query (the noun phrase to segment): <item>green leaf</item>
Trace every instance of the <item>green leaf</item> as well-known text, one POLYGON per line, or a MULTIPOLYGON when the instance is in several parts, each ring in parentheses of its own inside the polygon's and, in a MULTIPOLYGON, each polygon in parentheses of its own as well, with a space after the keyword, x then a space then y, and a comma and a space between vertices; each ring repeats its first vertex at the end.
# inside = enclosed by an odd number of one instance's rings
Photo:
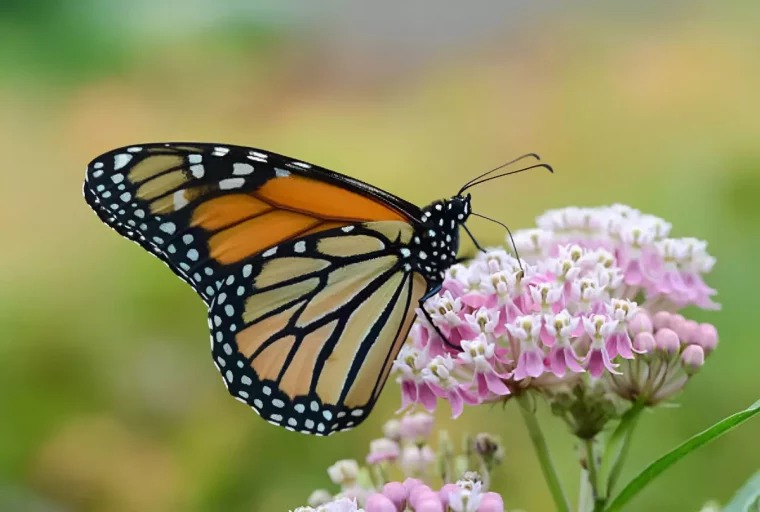
POLYGON ((751 506, 756 505, 760 499, 760 471, 758 471, 750 478, 734 496, 731 501, 727 504, 723 510, 723 512, 745 512, 749 511, 751 506))
POLYGON ((693 437, 660 458, 648 466, 625 487, 605 511, 609 512, 618 511, 642 490, 653 480, 671 466, 690 453, 729 431, 760 412, 760 399, 751 406, 720 421, 711 427, 693 437))

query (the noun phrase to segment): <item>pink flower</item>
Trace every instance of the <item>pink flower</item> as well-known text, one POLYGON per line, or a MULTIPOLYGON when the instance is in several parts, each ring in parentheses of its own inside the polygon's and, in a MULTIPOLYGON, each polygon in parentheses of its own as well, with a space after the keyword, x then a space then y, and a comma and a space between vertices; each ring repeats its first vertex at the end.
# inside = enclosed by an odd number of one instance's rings
POLYGON ((564 384, 584 386, 585 379, 574 379, 572 375, 588 372, 594 379, 613 374, 619 382, 609 385, 624 394, 646 383, 648 369, 629 364, 641 355, 645 366, 652 357, 693 344, 700 345, 707 356, 718 341, 713 328, 679 320, 680 315, 669 312, 687 305, 718 307, 711 300, 715 292, 703 282, 716 261, 706 251, 706 243, 692 238, 669 238, 671 225, 659 218, 623 205, 597 208, 566 208, 549 211, 537 219, 538 228, 515 232, 514 241, 523 258, 521 262, 500 248, 482 252, 466 264, 453 265, 447 273, 441 294, 424 305, 439 329, 456 348, 446 344, 423 318, 418 320, 410 335, 415 352, 402 350, 394 367, 402 387, 402 409, 417 404, 432 412, 440 399, 449 401, 455 417, 461 414, 464 404, 489 403, 509 394, 510 390, 529 387, 541 390, 564 384), (664 327, 677 331, 674 337, 658 332, 664 327))
POLYGON ((584 371, 579 362, 579 357, 575 352, 571 342, 571 338, 579 326, 580 319, 572 317, 565 309, 546 322, 546 329, 554 339, 553 347, 550 350, 548 358, 549 362, 549 369, 558 377, 563 377, 568 368, 574 372, 579 373, 584 371))
POLYGON ((433 417, 428 414, 420 412, 421 413, 411 414, 403 417, 400 424, 400 434, 403 439, 415 441, 427 438, 430 434, 432 430, 434 421, 433 417))
MULTIPOLYGON (((465 364, 473 368, 474 372, 473 380, 477 387, 479 398, 485 398, 491 393, 498 396, 511 394, 509 390, 502 380, 510 377, 508 373, 500 374, 494 367, 497 363, 496 349, 495 344, 489 342, 484 335, 482 335, 471 341, 463 340, 461 345, 463 350, 457 357, 465 364)), ((503 360, 499 362, 507 362, 503 360)))
POLYGON ((506 325, 511 337, 518 340, 520 345, 520 352, 514 374, 514 379, 519 381, 529 377, 536 378, 540 376, 544 370, 544 353, 538 344, 538 338, 542 325, 542 320, 540 315, 531 315, 517 318, 514 324, 506 325))
POLYGON ((587 334, 591 339, 591 346, 584 360, 588 370, 592 377, 597 378, 601 376, 605 369, 611 373, 616 374, 622 374, 616 370, 618 365, 612 363, 608 354, 606 341, 614 331, 617 325, 617 321, 609 319, 602 315, 595 315, 589 318, 583 317, 583 322, 584 328, 587 334))
POLYGON ((366 460, 368 464, 377 464, 381 462, 392 461, 397 459, 400 453, 399 447, 397 443, 387 438, 382 438, 371 441, 370 446, 370 452, 367 456, 366 460))

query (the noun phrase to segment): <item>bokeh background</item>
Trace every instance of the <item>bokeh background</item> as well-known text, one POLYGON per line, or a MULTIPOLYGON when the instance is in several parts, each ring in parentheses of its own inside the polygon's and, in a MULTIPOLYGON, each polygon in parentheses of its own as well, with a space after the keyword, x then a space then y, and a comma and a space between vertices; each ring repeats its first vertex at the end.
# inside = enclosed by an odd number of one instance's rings
MULTIPOLYGON (((528 227, 545 208, 623 202, 672 221, 675 235, 705 238, 719 261, 708 282, 719 290, 722 312, 693 312, 694 319, 716 323, 722 336, 718 351, 679 399, 680 407, 659 410, 642 420, 624 479, 678 442, 758 399, 760 344, 758 338, 760 217, 760 2, 598 2, 341 2, 90 0, 1 0, 0 11, 0 511, 282 511, 303 504, 313 488, 331 486, 324 468, 339 458, 364 458, 367 446, 400 403, 397 385, 389 384, 376 411, 361 429, 322 440, 269 426, 227 395, 209 355, 203 303, 158 261, 102 226, 80 197, 85 165, 91 158, 116 146, 149 141, 180 140, 214 141, 263 147, 350 174, 421 204, 453 193, 469 178, 519 154, 535 150, 556 168, 556 174, 522 175, 473 189, 475 209, 508 222, 512 228, 528 227)), ((760 427, 756 421, 708 446, 673 468, 631 504, 630 510, 697 510, 708 499, 726 500, 760 465, 760 427)), ((455 423, 443 407, 436 417, 455 434, 485 430, 502 435, 508 455, 493 484, 505 494, 509 508, 548 511, 552 506, 518 412, 512 407, 470 409, 455 423)), ((541 411, 567 490, 575 499, 578 463, 565 427, 541 411)), ((503 243, 503 232, 476 220, 471 226, 484 243, 503 243)))

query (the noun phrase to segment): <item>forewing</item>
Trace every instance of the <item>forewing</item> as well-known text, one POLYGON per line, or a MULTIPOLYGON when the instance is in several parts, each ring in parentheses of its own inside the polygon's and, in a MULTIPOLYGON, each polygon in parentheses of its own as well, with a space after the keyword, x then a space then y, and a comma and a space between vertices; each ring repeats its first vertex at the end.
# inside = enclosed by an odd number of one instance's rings
POLYGON ((221 276, 230 275, 247 260, 274 250, 280 244, 323 231, 368 222, 396 221, 408 223, 419 217, 419 209, 392 195, 346 176, 274 153, 238 146, 186 143, 144 145, 121 148, 102 155, 89 163, 84 189, 85 199, 105 223, 157 256, 210 303, 221 286, 221 276))

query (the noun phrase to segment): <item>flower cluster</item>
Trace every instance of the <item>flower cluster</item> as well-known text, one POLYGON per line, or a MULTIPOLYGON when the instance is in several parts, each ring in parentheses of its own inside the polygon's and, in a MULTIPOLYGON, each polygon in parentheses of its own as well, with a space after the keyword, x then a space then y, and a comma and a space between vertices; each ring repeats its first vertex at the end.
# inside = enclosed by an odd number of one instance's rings
POLYGON ((386 423, 383 429, 384 437, 370 442, 370 453, 366 456, 367 467, 363 467, 355 460, 340 460, 327 469, 331 480, 342 488, 335 496, 325 490, 316 490, 308 500, 309 506, 297 508, 296 512, 504 512, 504 504, 500 495, 487 491, 491 470, 502 461, 503 453, 499 440, 488 434, 482 434, 466 439, 464 453, 456 454, 447 434, 441 430, 435 451, 430 443, 433 426, 433 417, 425 413, 415 413, 386 423), (434 491, 433 479, 443 482, 439 489, 434 491), (400 475, 399 481, 391 481, 392 474, 400 475), (468 471, 476 467, 479 472, 468 471))
POLYGON ((709 324, 699 325, 674 313, 689 304, 710 310, 719 306, 710 299, 716 292, 702 280, 716 262, 706 251, 706 242, 691 238, 669 238, 671 225, 659 218, 622 205, 597 208, 567 208, 548 212, 537 219, 538 228, 515 233, 513 254, 501 249, 489 249, 466 265, 456 264, 448 271, 441 293, 426 302, 425 311, 434 324, 425 321, 421 310, 411 333, 411 342, 402 349, 394 365, 402 390, 402 409, 415 403, 432 412, 440 398, 450 403, 455 418, 462 412, 464 404, 474 405, 502 400, 529 387, 550 392, 580 383, 609 382, 612 390, 631 400, 639 399, 643 393, 652 404, 670 396, 700 367, 717 342, 717 331, 709 324))

